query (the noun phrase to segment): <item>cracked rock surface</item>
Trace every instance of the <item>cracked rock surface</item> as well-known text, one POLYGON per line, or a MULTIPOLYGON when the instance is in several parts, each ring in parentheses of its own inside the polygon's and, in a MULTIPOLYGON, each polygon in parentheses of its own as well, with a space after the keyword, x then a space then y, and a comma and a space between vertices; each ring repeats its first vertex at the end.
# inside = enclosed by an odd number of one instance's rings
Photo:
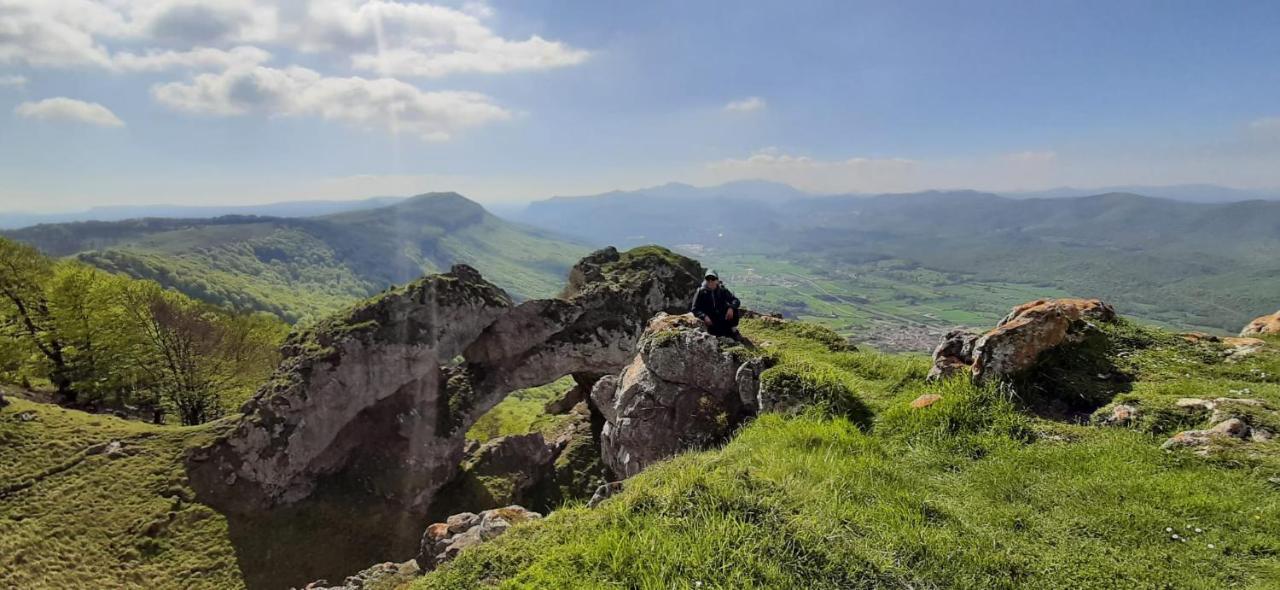
POLYGON ((270 381, 242 408, 243 416, 209 443, 188 454, 188 472, 203 500, 224 510, 250 511, 306 499, 324 477, 358 482, 370 492, 413 508, 428 506, 434 494, 456 474, 464 454, 465 433, 476 420, 514 390, 544 384, 568 374, 605 374, 617 371, 631 359, 647 319, 659 312, 684 309, 702 273, 697 262, 655 246, 621 253, 611 247, 595 252, 574 265, 563 297, 514 303, 507 294, 465 265, 454 266, 447 274, 431 275, 381 295, 291 335, 284 347, 284 360, 270 381))

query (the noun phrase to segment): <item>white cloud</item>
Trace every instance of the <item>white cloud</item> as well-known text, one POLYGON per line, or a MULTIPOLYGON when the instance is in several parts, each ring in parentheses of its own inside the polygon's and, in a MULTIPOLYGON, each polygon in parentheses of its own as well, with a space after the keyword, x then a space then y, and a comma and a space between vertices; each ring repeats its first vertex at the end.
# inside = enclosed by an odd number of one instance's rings
POLYGON ((351 63, 355 68, 387 75, 435 77, 461 72, 500 73, 524 70, 537 70, 580 64, 589 57, 589 52, 535 35, 523 41, 506 39, 496 34, 480 20, 493 12, 485 5, 473 5, 460 10, 438 5, 380 1, 357 3, 340 0, 312 1, 298 31, 298 44, 302 49, 312 51, 335 50, 353 52, 351 63))
POLYGON ((55 121, 75 121, 103 127, 123 127, 124 123, 112 112, 101 104, 77 100, 64 97, 57 97, 34 102, 23 102, 14 109, 15 114, 24 118, 55 121))
POLYGON ((171 57, 192 52, 204 59, 203 66, 207 68, 211 49, 199 47, 222 42, 268 40, 276 38, 275 8, 257 5, 250 0, 105 0, 0 0, 0 63, 22 63, 37 67, 99 67, 109 69, 155 69, 154 65, 132 66, 146 62, 148 56, 168 55, 173 67, 185 65, 184 60, 171 57), (148 50, 141 56, 129 53, 113 56, 107 41, 147 42, 158 41, 195 48, 190 52, 148 50))
POLYGON ((233 42, 271 42, 279 36, 278 8, 271 3, 254 0, 134 0, 129 3, 129 14, 134 34, 147 38, 191 45, 205 45, 233 42))
POLYGON ((28 81, 26 77, 19 75, 0 75, 0 87, 24 88, 28 81))
POLYGON ((229 50, 210 48, 197 48, 187 51, 162 51, 152 50, 141 54, 121 53, 114 55, 112 59, 112 68, 122 71, 157 71, 171 69, 226 69, 240 65, 256 65, 271 60, 271 54, 264 50, 250 46, 240 46, 229 50))
POLYGON ((106 66, 110 61, 107 49, 100 44, 95 35, 121 35, 127 27, 122 14, 100 3, 87 0, 0 0, 0 63, 24 63, 38 67, 61 67, 87 65, 106 66))
POLYGON ((494 13, 484 2, 465 2, 461 9, 431 4, 390 0, 308 0, 280 5, 266 0, 0 0, 0 63, 22 63, 37 67, 97 67, 127 71, 157 69, 155 56, 165 56, 166 67, 183 67, 192 62, 207 68, 214 59, 207 52, 234 44, 256 44, 312 52, 323 51, 349 55, 352 68, 388 75, 435 77, 461 72, 499 73, 553 68, 583 63, 590 53, 535 34, 524 40, 502 38, 482 21, 494 13), (164 45, 141 52, 115 55, 114 43, 164 45), (173 57, 198 51, 205 52, 202 56, 173 57))
POLYGON ((754 96, 732 101, 723 106, 723 109, 728 112, 738 112, 742 113, 758 111, 763 109, 767 106, 765 100, 759 97, 754 96))
POLYGON ((166 106, 186 112, 225 116, 258 113, 292 117, 311 116, 340 121, 362 128, 414 135, 429 141, 444 141, 463 129, 512 118, 512 113, 493 103, 487 95, 471 92, 447 91, 423 91, 409 84, 389 78, 376 79, 327 77, 307 68, 293 67, 282 69, 258 66, 234 68, 220 73, 200 74, 189 82, 178 82, 155 85, 151 90, 155 99, 166 106))

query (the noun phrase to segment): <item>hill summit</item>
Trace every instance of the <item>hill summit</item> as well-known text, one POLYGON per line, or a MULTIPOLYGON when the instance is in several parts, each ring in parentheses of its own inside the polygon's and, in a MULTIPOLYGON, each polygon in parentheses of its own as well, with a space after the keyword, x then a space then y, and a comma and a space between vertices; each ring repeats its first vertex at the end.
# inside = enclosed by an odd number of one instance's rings
POLYGON ((313 319, 389 287, 464 262, 493 276, 518 299, 554 294, 573 261, 587 251, 585 247, 543 231, 503 221, 487 212, 482 206, 455 193, 429 193, 389 205, 316 217, 298 218, 233 215, 207 219, 148 218, 119 221, 40 225, 5 233, 9 238, 28 243, 50 256, 72 256, 96 267, 137 278, 151 279, 196 298, 241 309, 267 311, 290 321, 313 319))

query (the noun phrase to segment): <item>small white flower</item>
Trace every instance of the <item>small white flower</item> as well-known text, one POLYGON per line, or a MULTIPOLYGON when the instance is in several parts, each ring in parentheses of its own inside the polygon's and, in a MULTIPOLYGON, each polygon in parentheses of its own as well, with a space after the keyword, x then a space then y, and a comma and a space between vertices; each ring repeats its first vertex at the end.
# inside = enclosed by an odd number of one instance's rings
POLYGON ((1171 534, 1171 539, 1175 540, 1179 540, 1180 538, 1181 537, 1177 534, 1173 534, 1172 536, 1171 534))
POLYGON ((703 582, 701 581, 696 581, 695 583, 695 587, 701 587, 703 584, 703 582))
POLYGON ((1200 528, 1198 527, 1194 529, 1196 533, 1203 533, 1203 530, 1200 528))
POLYGON ((1165 531, 1170 533, 1174 530, 1170 527, 1166 527, 1165 531))
POLYGON ((1211 543, 1207 545, 1209 549, 1214 549, 1215 547, 1215 545, 1211 543))

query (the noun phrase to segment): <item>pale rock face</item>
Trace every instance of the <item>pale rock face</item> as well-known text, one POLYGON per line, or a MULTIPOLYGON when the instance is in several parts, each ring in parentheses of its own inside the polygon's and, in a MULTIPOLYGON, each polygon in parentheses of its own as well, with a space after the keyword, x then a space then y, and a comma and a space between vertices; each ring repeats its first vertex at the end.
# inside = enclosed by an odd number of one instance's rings
POLYGON ((1080 341, 1089 321, 1109 322, 1115 320, 1116 314, 1112 306, 1095 299, 1041 299, 1017 306, 994 328, 981 335, 963 331, 955 331, 948 334, 933 353, 933 365, 928 378, 936 379, 967 372, 977 381, 1000 380, 1012 377, 1034 366, 1044 352, 1066 343, 1080 341))
POLYGON ((652 320, 640 341, 638 354, 620 375, 603 377, 592 391, 592 398, 607 421, 600 437, 604 464, 616 475, 623 478, 632 476, 652 463, 687 449, 700 448, 724 440, 741 421, 754 413, 759 387, 759 367, 744 369, 748 363, 737 361, 725 348, 732 340, 723 341, 703 331, 697 320, 689 315, 673 316, 661 314, 652 320))
POLYGON ((1239 336, 1243 337, 1267 334, 1280 334, 1280 310, 1275 313, 1258 317, 1245 326, 1239 336))
POLYGON ((364 303, 305 332, 292 335, 285 348, 285 359, 271 382, 243 407, 244 417, 228 432, 188 456, 188 472, 203 501, 229 511, 251 511, 306 498, 321 478, 351 476, 368 483, 378 495, 419 509, 428 505, 436 491, 457 474, 464 452, 466 430, 512 390, 544 384, 568 374, 600 375, 615 372, 630 361, 647 318, 660 311, 683 309, 699 281, 700 269, 695 261, 656 249, 622 254, 610 248, 592 254, 574 267, 565 299, 535 300, 515 305, 502 290, 483 279, 475 270, 459 264, 446 274, 429 276, 364 303))

